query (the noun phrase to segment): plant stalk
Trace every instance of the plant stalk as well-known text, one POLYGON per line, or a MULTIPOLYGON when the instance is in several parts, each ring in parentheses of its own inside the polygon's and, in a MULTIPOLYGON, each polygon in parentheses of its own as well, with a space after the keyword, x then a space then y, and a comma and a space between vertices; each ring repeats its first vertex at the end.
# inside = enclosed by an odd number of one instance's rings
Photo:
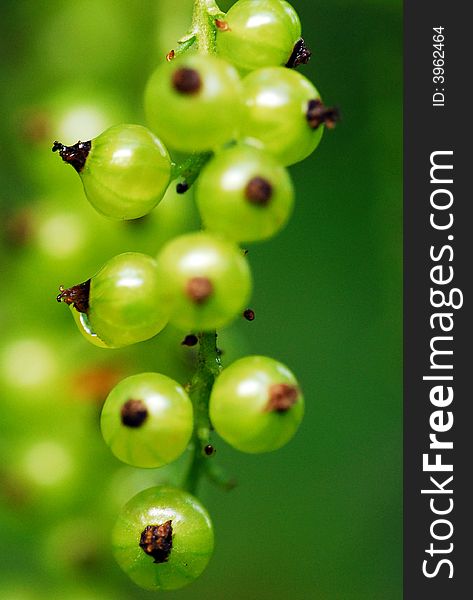
POLYGON ((223 13, 214 0, 195 0, 194 5, 194 9, 192 21, 192 31, 196 37, 199 52, 203 54, 214 54, 216 51, 216 35, 215 18, 223 13))
MULTIPOLYGON (((209 415, 209 402, 211 390, 215 380, 222 368, 219 354, 216 344, 217 335, 216 331, 202 333, 198 334, 199 346, 196 370, 189 385, 189 394, 192 401, 194 411, 193 458, 184 486, 190 493, 195 493, 202 475, 210 459, 203 450, 210 444, 210 437, 211 425, 209 415)), ((187 49, 195 43, 200 54, 216 54, 216 32, 215 19, 223 13, 214 0, 195 0, 193 12, 191 31, 180 43, 184 43, 193 39, 193 43, 189 44, 187 49)), ((193 155, 183 166, 176 167, 175 174, 186 176, 186 183, 191 185, 198 175, 203 165, 208 161, 210 153, 193 155)))
POLYGON ((194 429, 193 438, 194 454, 185 484, 186 489, 195 494, 202 473, 206 470, 206 462, 213 459, 204 453, 204 448, 210 444, 211 423, 209 417, 209 404, 210 394, 214 383, 222 368, 219 354, 216 344, 217 335, 215 331, 198 334, 199 346, 196 371, 189 386, 189 394, 194 408, 194 429))

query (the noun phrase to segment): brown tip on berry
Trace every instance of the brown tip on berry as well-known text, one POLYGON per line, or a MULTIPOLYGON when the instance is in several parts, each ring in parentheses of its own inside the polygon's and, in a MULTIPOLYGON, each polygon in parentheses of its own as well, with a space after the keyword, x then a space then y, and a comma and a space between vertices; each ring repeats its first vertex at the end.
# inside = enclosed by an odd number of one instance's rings
POLYGON ((205 302, 212 295, 213 291, 213 284, 208 278, 204 277, 193 277, 187 282, 187 286, 186 291, 188 296, 191 300, 197 304, 201 304, 205 302))
POLYGON ((172 50, 166 55, 166 60, 167 62, 171 62, 175 57, 175 52, 176 51, 172 50))
POLYGON ((141 534, 139 545, 142 550, 148 555, 154 557, 154 563, 162 563, 167 562, 172 549, 172 521, 169 520, 160 525, 150 525, 145 528, 141 534))
POLYGON ((219 19, 215 19, 215 26, 221 31, 229 31, 230 29, 228 22, 219 19))
POLYGON ((90 279, 85 282, 67 289, 62 286, 59 287, 60 292, 55 299, 59 302, 63 302, 74 307, 79 312, 84 313, 88 312, 89 305, 90 283, 90 279))
POLYGON ((263 178, 258 176, 251 179, 248 183, 245 189, 245 195, 247 200, 251 203, 260 206, 266 206, 271 199, 273 192, 272 184, 263 178))
POLYGON ((282 383, 284 384, 272 384, 269 389, 269 398, 267 407, 267 411, 283 413, 288 411, 297 401, 299 397, 299 390, 297 386, 282 383))
POLYGON ((203 85, 199 73, 195 69, 183 67, 178 69, 173 73, 172 80, 172 84, 175 90, 179 93, 187 95, 192 95, 198 93, 203 85))
POLYGON ((302 64, 307 64, 311 58, 312 54, 311 50, 305 45, 303 38, 300 38, 295 44, 291 55, 288 61, 285 66, 288 68, 295 68, 302 64))
POLYGON ((137 428, 141 426, 148 417, 148 411, 145 403, 141 400, 130 399, 122 405, 120 413, 122 425, 132 428, 137 428))
POLYGON ((334 107, 327 107, 318 99, 309 100, 306 117, 310 127, 315 130, 323 123, 328 129, 333 129, 338 121, 340 120, 340 114, 338 108, 334 107))
POLYGON ((255 312, 251 309, 246 309, 243 314, 243 317, 248 321, 254 321, 255 317, 255 312))
POLYGON ((52 148, 53 152, 59 151, 59 154, 64 161, 74 167, 74 168, 79 174, 83 169, 91 148, 91 141, 83 142, 79 141, 75 144, 71 146, 66 146, 59 142, 55 141, 52 148))
POLYGON ((216 450, 213 445, 209 444, 204 447, 204 454, 207 456, 211 456, 215 454, 216 452, 216 450))

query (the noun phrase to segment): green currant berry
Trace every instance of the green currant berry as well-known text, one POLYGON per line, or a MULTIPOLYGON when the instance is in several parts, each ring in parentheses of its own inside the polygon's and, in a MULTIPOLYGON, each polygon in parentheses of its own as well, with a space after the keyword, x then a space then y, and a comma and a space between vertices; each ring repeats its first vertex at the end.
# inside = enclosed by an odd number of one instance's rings
POLYGON ((169 590, 181 588, 195 580, 204 571, 212 555, 214 543, 213 527, 207 512, 200 502, 190 494, 182 490, 166 487, 153 487, 139 493, 126 504, 119 516, 112 533, 113 552, 116 560, 123 571, 140 587, 151 590, 169 590))
POLYGON ((133 466, 147 468, 160 467, 177 459, 185 450, 190 440, 193 429, 193 413, 192 404, 186 392, 178 383, 166 376, 155 373, 143 373, 126 378, 117 384, 108 396, 103 407, 101 418, 101 426, 103 437, 117 458, 133 466))
POLYGON ((238 146, 223 151, 211 160, 203 170, 198 180, 196 195, 197 204, 204 224, 207 229, 222 233, 228 238, 240 242, 247 242, 264 240, 276 234, 287 222, 292 211, 294 199, 293 185, 286 169, 270 156, 260 150, 247 146, 238 146))
POLYGON ((249 71, 270 66, 283 66, 288 63, 296 45, 301 37, 301 24, 298 16, 292 5, 282 0, 239 0, 230 9, 225 18, 223 26, 217 28, 217 51, 220 56, 233 64, 242 71, 249 71))
POLYGON ((320 100, 319 92, 307 78, 292 70, 281 67, 274 67, 254 71, 243 79, 243 96, 246 106, 246 118, 242 127, 242 135, 273 155, 284 165, 290 165, 303 160, 313 152, 321 140, 324 122, 328 127, 333 126, 336 119, 336 110, 324 108, 320 100))
POLYGON ((212 424, 219 435, 233 447, 243 452, 258 453, 276 450, 286 444, 294 435, 298 428, 304 414, 304 400, 296 379, 289 369, 281 363, 273 359, 260 356, 250 356, 238 360, 225 369, 218 377, 211 392, 209 411, 212 424))
POLYGON ((150 127, 172 148, 185 152, 197 152, 211 150, 234 138, 238 132, 241 118, 241 85, 238 74, 234 67, 223 60, 213 56, 189 55, 161 65, 150 78, 145 93, 145 109, 150 127))
POLYGON ((82 316, 76 319, 83 335, 96 345, 114 348, 121 347, 149 339, 161 331, 167 323, 168 316, 159 300, 159 284, 155 260, 145 254, 130 252, 115 256, 106 263, 99 272, 86 282, 65 290, 61 288, 57 300, 73 306, 82 316))
POLYGON ((251 291, 251 273, 246 259, 238 247, 227 241, 209 233, 199 232, 180 236, 166 244, 158 255, 158 272, 161 289, 161 300, 170 312, 170 322, 183 330, 202 331, 219 328, 227 324, 240 314, 247 302, 251 291))
POLYGON ((161 141, 146 128, 138 125, 119 125, 110 128, 91 141, 78 143, 69 147, 55 141, 53 151, 58 150, 64 161, 72 165, 80 175, 87 198, 97 211, 109 217, 122 220, 139 218, 149 213, 164 196, 171 176, 171 163, 169 155, 161 141))

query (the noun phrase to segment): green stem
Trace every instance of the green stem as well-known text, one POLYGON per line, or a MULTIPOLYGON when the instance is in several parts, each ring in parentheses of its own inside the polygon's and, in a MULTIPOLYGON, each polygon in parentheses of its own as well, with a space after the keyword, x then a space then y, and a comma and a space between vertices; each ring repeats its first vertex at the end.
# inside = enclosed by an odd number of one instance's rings
POLYGON ((216 51, 216 35, 215 18, 223 13, 214 0, 195 0, 194 5, 194 9, 192 23, 192 32, 195 36, 199 52, 205 54, 214 54, 216 51))
POLYGON ((194 414, 194 431, 193 436, 194 454, 185 485, 186 489, 192 493, 196 491, 201 476, 206 467, 206 462, 212 459, 205 455, 204 449, 210 442, 210 436, 211 426, 209 416, 209 402, 211 390, 215 380, 222 368, 219 354, 216 344, 217 335, 215 331, 198 334, 199 346, 196 371, 190 383, 189 394, 193 404, 194 414))
MULTIPOLYGON (((216 344, 217 335, 216 331, 199 333, 199 347, 196 371, 189 385, 189 394, 192 401, 194 410, 193 457, 184 487, 192 493, 196 492, 202 473, 208 471, 210 476, 216 469, 208 469, 210 457, 205 454, 204 449, 210 442, 211 425, 209 415, 209 402, 211 390, 215 380, 222 368, 219 354, 216 344)), ((180 41, 181 45, 187 43, 186 50, 196 42, 199 53, 213 55, 216 51, 216 32, 215 19, 223 14, 214 0, 195 0, 193 14, 191 32, 180 41)), ((210 153, 193 154, 185 163, 174 168, 174 177, 184 177, 186 184, 190 187, 211 155, 210 153)))

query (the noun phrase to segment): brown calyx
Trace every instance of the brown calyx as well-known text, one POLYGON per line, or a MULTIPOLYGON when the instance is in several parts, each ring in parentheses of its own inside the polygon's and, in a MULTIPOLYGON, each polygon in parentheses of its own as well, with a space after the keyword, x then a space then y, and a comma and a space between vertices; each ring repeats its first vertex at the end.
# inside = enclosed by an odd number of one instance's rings
POLYGON ((291 55, 288 61, 285 66, 288 68, 295 68, 302 64, 307 64, 311 58, 312 54, 311 50, 306 46, 303 38, 300 38, 295 44, 291 55))
POLYGON ((283 384, 272 384, 269 388, 269 399, 266 407, 268 411, 282 413, 287 412, 297 401, 299 397, 299 391, 298 386, 281 383, 283 384))
POLYGON ((246 199, 251 203, 260 206, 267 206, 271 199, 273 192, 272 186, 270 182, 262 177, 256 176, 251 179, 246 186, 245 191, 246 199))
POLYGON ((208 300, 208 298, 212 295, 213 291, 213 285, 210 279, 203 277, 192 277, 187 283, 186 292, 188 296, 191 300, 197 304, 201 304, 208 300))
POLYGON ((200 75, 195 69, 183 67, 178 69, 173 73, 172 80, 172 84, 175 90, 181 94, 190 95, 198 93, 202 87, 202 83, 200 75))
POLYGON ((87 314, 89 306, 90 284, 90 279, 85 282, 66 289, 62 286, 60 286, 60 292, 55 299, 59 302, 63 302, 68 305, 72 305, 79 312, 87 314))
POLYGON ((52 150, 54 152, 58 151, 63 161, 71 165, 79 173, 81 173, 86 161, 91 148, 91 141, 83 142, 79 141, 75 144, 71 146, 66 146, 56 140, 53 145, 52 150))
POLYGON ((328 129, 333 129, 338 121, 340 120, 340 114, 338 108, 334 107, 327 107, 318 99, 314 99, 309 101, 306 114, 306 117, 310 127, 315 130, 323 123, 328 129))
POLYGON ((137 428, 141 426, 148 417, 148 411, 145 403, 139 399, 129 399, 122 405, 120 413, 122 425, 132 428, 137 428))
POLYGON ((154 558, 154 563, 162 563, 167 562, 172 549, 172 521, 169 520, 160 525, 150 525, 145 528, 141 534, 139 545, 146 554, 154 558))

